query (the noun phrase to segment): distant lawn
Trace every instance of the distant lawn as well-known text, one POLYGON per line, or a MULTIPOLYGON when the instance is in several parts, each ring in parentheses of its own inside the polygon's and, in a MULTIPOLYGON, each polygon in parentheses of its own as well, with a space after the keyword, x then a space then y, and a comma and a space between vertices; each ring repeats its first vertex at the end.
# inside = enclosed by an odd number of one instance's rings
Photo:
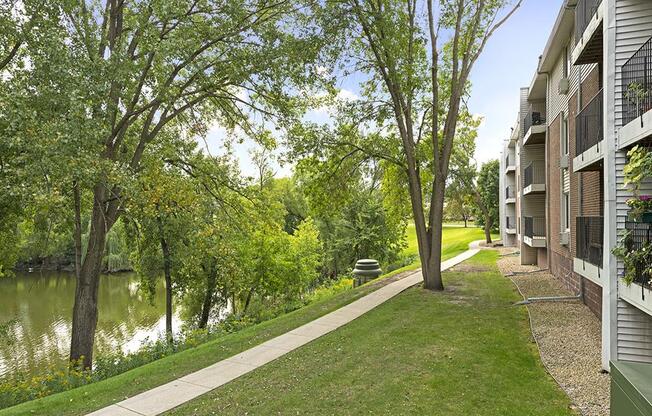
POLYGON ((500 275, 495 265, 497 252, 483 251, 465 264, 463 272, 445 272, 446 293, 434 293, 418 288, 410 289, 343 327, 265 366, 172 411, 169 415, 374 414, 406 414, 452 416, 464 415, 483 416, 558 416, 575 414, 569 409, 570 401, 545 372, 531 339, 525 308, 511 306, 519 298, 510 282, 500 275))
MULTIPOLYGON (((484 230, 470 224, 468 228, 464 228, 463 225, 451 224, 446 223, 443 228, 443 240, 442 255, 444 260, 459 254, 467 249, 470 242, 478 240, 484 240, 484 230)), ((403 252, 404 254, 418 256, 418 246, 416 232, 414 224, 410 222, 407 227, 406 232, 408 246, 403 252)), ((492 238, 499 238, 498 235, 492 234, 492 238)))
MULTIPOLYGON (((289 331, 343 306, 377 289, 378 285, 369 284, 339 293, 334 296, 306 306, 298 310, 234 333, 223 336, 193 348, 161 359, 108 379, 72 390, 29 402, 0 411, 0 416, 33 414, 40 415, 81 415, 122 400, 127 397, 155 387, 234 355, 274 337, 289 331)), ((443 255, 444 259, 450 258, 466 250, 470 242, 483 238, 482 230, 475 228, 458 228, 446 227, 444 231, 444 240, 443 255)), ((418 269, 418 262, 387 274, 383 277, 388 277, 404 271, 418 269)))

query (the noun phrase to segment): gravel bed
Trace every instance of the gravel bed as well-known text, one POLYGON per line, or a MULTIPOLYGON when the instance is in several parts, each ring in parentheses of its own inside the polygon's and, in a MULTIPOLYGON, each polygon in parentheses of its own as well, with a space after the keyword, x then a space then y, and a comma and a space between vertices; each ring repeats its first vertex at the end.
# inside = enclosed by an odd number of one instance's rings
MULTIPOLYGON (((565 301, 563 302, 539 302, 528 305, 534 338, 538 344, 542 360, 548 371, 566 392, 580 413, 587 416, 609 416, 610 377, 601 370, 601 322, 585 305, 578 301, 565 301)), ((574 295, 563 288, 558 280, 546 271, 540 271, 534 266, 520 266, 518 256, 510 255, 515 250, 505 248, 500 250, 503 255, 497 262, 501 272, 513 281, 525 297, 544 296, 570 296, 574 295), (513 274, 513 272, 532 272, 525 274, 513 274)))

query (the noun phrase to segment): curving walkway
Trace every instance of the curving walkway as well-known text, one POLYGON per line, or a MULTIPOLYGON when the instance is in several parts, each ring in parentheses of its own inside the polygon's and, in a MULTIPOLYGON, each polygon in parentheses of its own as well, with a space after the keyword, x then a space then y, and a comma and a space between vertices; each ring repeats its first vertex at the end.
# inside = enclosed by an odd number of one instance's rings
MULTIPOLYGON (((337 310, 327 314, 313 321, 234 356, 155 388, 89 414, 88 416, 154 416, 174 408, 272 361, 348 323, 407 289, 421 282, 422 278, 419 270, 403 278, 387 285, 337 310)), ((480 250, 478 242, 473 242, 467 251, 442 263, 442 272, 472 257, 480 250)))

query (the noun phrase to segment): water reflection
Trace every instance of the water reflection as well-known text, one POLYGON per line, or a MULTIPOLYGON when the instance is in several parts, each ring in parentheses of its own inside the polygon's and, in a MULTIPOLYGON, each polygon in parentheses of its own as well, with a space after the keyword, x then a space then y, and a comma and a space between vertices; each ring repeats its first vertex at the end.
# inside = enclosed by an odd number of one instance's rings
MULTIPOLYGON (((30 273, 17 273, 16 278, 0 278, 0 323, 14 318, 18 321, 13 327, 14 340, 0 339, 0 377, 7 377, 17 371, 38 374, 52 367, 64 364, 67 359, 71 334, 71 320, 75 287, 74 274, 56 272, 30 273)), ((99 317, 95 342, 96 354, 121 349, 126 352, 134 351, 147 339, 155 339, 161 336, 165 329, 165 318, 164 283, 162 279, 157 286, 157 294, 152 304, 138 289, 138 279, 132 272, 101 276, 99 299, 99 317)), ((180 321, 175 315, 174 328, 179 329, 180 321)))

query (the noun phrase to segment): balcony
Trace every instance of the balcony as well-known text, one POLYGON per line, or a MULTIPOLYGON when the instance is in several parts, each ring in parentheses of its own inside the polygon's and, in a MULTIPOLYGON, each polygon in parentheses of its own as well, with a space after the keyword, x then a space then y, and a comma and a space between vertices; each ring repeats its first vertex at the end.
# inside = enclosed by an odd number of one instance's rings
POLYGON ((507 216, 506 218, 505 216, 505 230, 507 234, 516 234, 516 223, 515 218, 511 216, 507 216))
POLYGON ((604 274, 602 270, 603 260, 603 241, 604 217, 576 217, 576 251, 574 261, 574 271, 595 283, 602 286, 604 274))
POLYGON ((603 20, 604 12, 603 1, 599 0, 579 0, 575 8, 575 34, 576 44, 572 53, 572 60, 574 65, 596 63, 602 61, 603 51, 603 20))
POLYGON ((513 186, 507 186, 505 189, 505 203, 508 204, 514 204, 516 201, 516 196, 515 191, 513 186))
MULTIPOLYGON (((618 293, 621 298, 634 306, 647 313, 652 315, 652 282, 651 277, 645 271, 652 259, 651 257, 648 261, 641 261, 635 267, 635 277, 633 283, 629 286, 621 280, 618 284, 618 293)), ((652 244, 652 224, 632 221, 625 221, 625 228, 628 232, 624 243, 629 251, 639 250, 652 244)))
POLYGON ((523 195, 538 194, 545 193, 546 189, 545 180, 545 167, 543 161, 532 161, 525 167, 523 175, 523 195))
POLYGON ((520 121, 517 120, 516 125, 512 128, 512 132, 511 132, 508 144, 508 148, 512 149, 516 147, 517 142, 520 137, 520 121))
POLYGON ((514 162, 515 164, 514 158, 509 155, 507 155, 505 159, 506 173, 514 173, 516 168, 514 162))
POLYGON ((531 106, 523 121, 523 145, 545 144, 546 122, 545 116, 539 111, 533 111, 531 106))
POLYGON ((601 89, 592 100, 584 108, 576 117, 576 156, 573 161, 573 168, 574 172, 597 170, 601 169, 603 164, 604 151, 602 142, 604 137, 603 118, 603 92, 601 89))
POLYGON ((621 72, 622 76, 622 127, 619 133, 619 148, 624 149, 642 140, 648 139, 652 134, 652 99, 652 37, 623 65, 621 72))
POLYGON ((524 234, 523 242, 533 248, 546 248, 546 226, 545 217, 541 217, 523 216, 524 234))

